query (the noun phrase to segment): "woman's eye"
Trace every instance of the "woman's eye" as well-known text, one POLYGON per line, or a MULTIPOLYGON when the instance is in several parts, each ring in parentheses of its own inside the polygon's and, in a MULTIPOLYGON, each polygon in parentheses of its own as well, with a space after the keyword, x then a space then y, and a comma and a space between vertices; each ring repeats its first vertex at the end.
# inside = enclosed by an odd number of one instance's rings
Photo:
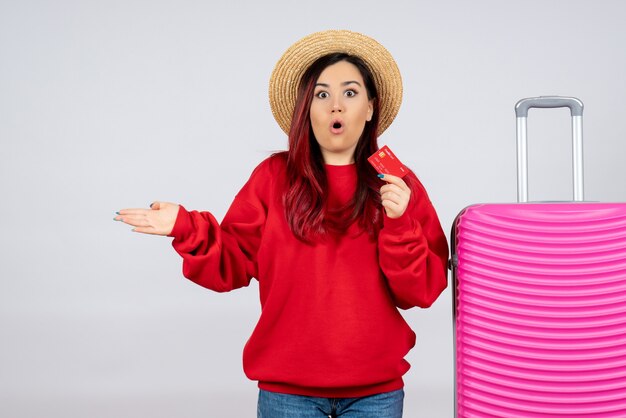
POLYGON ((316 95, 318 98, 323 99, 327 98, 329 96, 327 92, 323 91, 319 92, 316 95))
POLYGON ((347 90, 345 93, 346 96, 349 97, 353 97, 357 95, 357 93, 353 90, 347 90))

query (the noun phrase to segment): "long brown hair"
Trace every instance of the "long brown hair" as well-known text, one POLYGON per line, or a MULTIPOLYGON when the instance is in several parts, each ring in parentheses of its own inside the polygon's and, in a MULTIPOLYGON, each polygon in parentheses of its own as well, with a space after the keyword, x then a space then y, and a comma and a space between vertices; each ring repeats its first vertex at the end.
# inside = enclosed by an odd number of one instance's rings
POLYGON ((305 72, 300 82, 289 135, 289 149, 287 157, 288 188, 284 195, 286 215, 290 228, 297 238, 309 243, 316 237, 323 236, 330 232, 343 232, 353 222, 358 221, 361 228, 374 237, 380 227, 382 219, 379 189, 382 183, 366 159, 378 149, 377 136, 379 116, 379 108, 376 85, 370 71, 363 60, 358 57, 342 53, 335 53, 318 58, 305 72), (356 66, 363 77, 369 100, 373 100, 373 115, 371 121, 367 122, 356 146, 354 157, 357 174, 357 184, 355 194, 348 204, 337 213, 330 213, 326 203, 327 180, 322 153, 313 133, 310 121, 310 109, 316 82, 324 69, 340 61, 346 61, 356 66))

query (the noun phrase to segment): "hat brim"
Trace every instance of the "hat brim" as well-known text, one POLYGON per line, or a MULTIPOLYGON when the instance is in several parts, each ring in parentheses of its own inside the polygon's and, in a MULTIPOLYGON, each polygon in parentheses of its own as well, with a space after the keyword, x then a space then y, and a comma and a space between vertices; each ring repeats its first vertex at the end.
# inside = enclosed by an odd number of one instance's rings
POLYGON ((344 30, 327 30, 309 35, 294 43, 283 55, 277 63, 270 78, 269 89, 270 106, 275 119, 283 131, 289 134, 292 116, 296 101, 298 88, 301 78, 308 67, 320 57, 333 53, 345 53, 359 57, 364 61, 372 73, 378 92, 379 107, 380 109, 378 135, 382 134, 390 125, 398 113, 402 99, 402 79, 396 63, 392 56, 383 46, 373 39, 360 33, 344 30))

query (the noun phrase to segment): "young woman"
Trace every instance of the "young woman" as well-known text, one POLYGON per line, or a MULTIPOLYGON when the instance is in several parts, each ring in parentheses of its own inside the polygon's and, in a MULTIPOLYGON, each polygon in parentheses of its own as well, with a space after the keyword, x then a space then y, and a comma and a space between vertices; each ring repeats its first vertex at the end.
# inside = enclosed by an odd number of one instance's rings
POLYGON ((430 306, 446 286, 447 241, 426 192, 412 171, 402 179, 389 174, 378 175, 366 159, 378 150, 377 136, 387 128, 396 115, 401 101, 401 79, 395 63, 388 51, 370 37, 347 31, 324 31, 307 36, 292 46, 279 61, 270 80, 270 101, 275 118, 289 136, 289 149, 265 159, 254 171, 235 199, 220 225, 209 212, 190 211, 174 203, 154 202, 149 209, 123 209, 115 219, 134 226, 136 232, 173 236, 173 247, 183 258, 183 275, 203 287, 222 292, 249 285, 252 278, 258 279, 262 309, 261 317, 244 349, 243 360, 246 376, 259 382, 258 417, 271 418, 294 417, 401 418, 404 392, 402 376, 410 368, 404 357, 415 344, 415 335, 397 309, 430 306))

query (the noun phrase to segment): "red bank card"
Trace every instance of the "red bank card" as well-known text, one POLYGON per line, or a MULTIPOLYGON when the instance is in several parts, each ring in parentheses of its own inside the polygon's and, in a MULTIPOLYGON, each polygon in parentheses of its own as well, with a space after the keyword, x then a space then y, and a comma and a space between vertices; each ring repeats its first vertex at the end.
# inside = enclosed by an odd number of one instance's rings
POLYGON ((404 166, 391 150, 385 145, 374 154, 368 158, 368 160, 379 174, 391 174, 402 178, 408 173, 408 169, 404 166))

